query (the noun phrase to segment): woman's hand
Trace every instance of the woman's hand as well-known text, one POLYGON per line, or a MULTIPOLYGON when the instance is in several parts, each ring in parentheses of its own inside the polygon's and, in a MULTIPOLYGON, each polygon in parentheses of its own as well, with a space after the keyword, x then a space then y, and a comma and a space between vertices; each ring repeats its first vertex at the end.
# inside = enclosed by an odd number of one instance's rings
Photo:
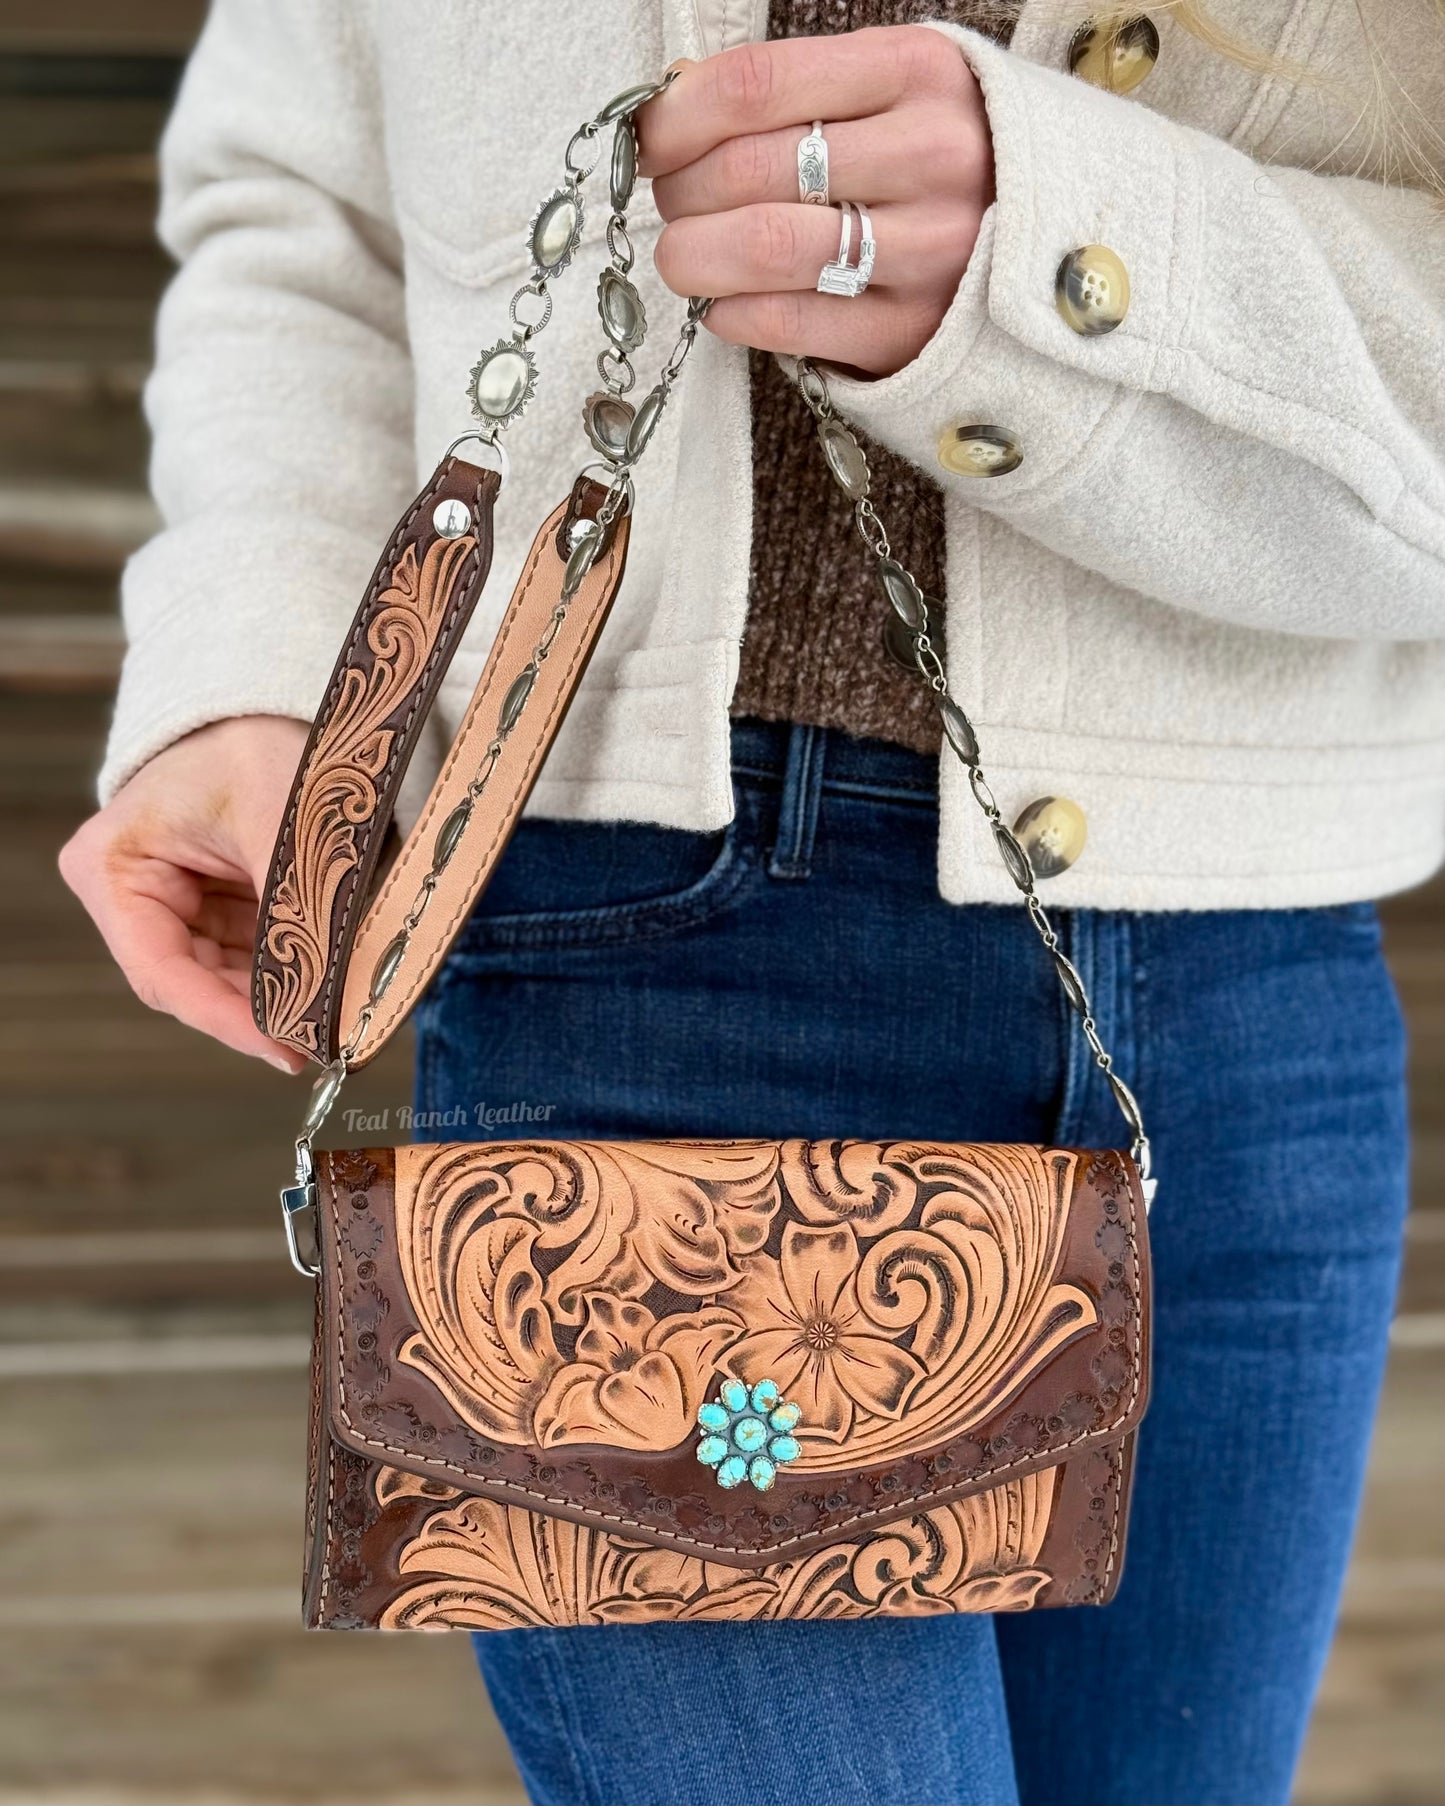
POLYGON ((717 297, 705 324, 726 341, 848 365, 874 375, 892 374, 912 360, 934 335, 959 286, 994 186, 991 136, 979 87, 955 43, 930 27, 898 26, 748 45, 684 67, 669 89, 639 113, 641 162, 665 225, 654 254, 661 277, 677 294, 717 297), (877 254, 871 285, 857 298, 818 294, 820 268, 838 256, 840 224, 837 201, 862 201, 872 213, 877 254), (829 148, 831 207, 798 202, 797 145, 815 119, 822 119, 829 148))
POLYGON ((135 993, 143 1002, 241 1052, 262 1058, 286 1072, 298 1072, 307 1062, 263 1036, 254 1024, 250 1003, 250 975, 260 896, 291 783, 309 728, 290 718, 257 716, 224 720, 196 731, 155 755, 60 851, 60 873, 90 914, 135 993))

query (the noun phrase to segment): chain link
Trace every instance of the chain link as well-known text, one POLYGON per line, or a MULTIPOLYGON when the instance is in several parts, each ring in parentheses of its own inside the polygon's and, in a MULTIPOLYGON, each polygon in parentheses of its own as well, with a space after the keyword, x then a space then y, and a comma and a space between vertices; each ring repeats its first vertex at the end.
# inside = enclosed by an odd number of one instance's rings
POLYGON ((574 187, 587 179, 597 168, 602 154, 599 140, 601 128, 596 121, 588 121, 574 132, 564 152, 564 166, 571 183, 574 187), (583 145, 595 147, 589 161, 579 161, 573 156, 578 147, 583 145))
POLYGON ((553 300, 545 277, 535 276, 514 293, 509 304, 509 317, 514 329, 514 336, 524 343, 545 329, 552 316, 553 300), (528 296, 542 299, 544 305, 540 316, 536 321, 526 322, 519 316, 519 307, 528 296))
POLYGON ((626 223, 625 216, 614 212, 609 219, 606 230, 606 245, 614 267, 624 275, 629 274, 635 262, 635 252, 626 223))
POLYGON ((866 453, 856 437, 837 418, 825 377, 810 360, 800 360, 797 374, 802 397, 819 424, 846 433, 856 451, 863 477, 857 496, 852 495, 855 526, 865 545, 879 562, 886 560, 912 584, 913 617, 904 621, 912 630, 912 650, 918 673, 939 704, 945 739, 965 768, 973 798, 986 819, 1010 879, 1023 897, 1031 924, 1052 961, 1067 1002, 1076 1015, 1095 1064, 1104 1075, 1131 1136, 1131 1149, 1149 1202, 1158 1182, 1152 1177, 1150 1145, 1139 1106, 1131 1089, 1115 1070, 1113 1059, 1100 1036, 1083 978, 1062 949, 1060 937, 1035 887, 1035 877, 1026 850, 1006 823, 980 762, 976 734, 963 711, 951 696, 946 675, 928 632, 930 604, 909 572, 894 561, 885 529, 868 496, 871 479, 866 453))
MULTIPOLYGON (((366 1000, 338 1059, 343 1072, 359 1055, 386 991, 404 962, 445 867, 455 855, 501 757, 505 743, 525 715, 539 671, 565 621, 571 601, 602 551, 617 520, 631 509, 635 495, 631 468, 642 451, 603 462, 609 482, 595 520, 573 548, 565 572, 562 595, 521 672, 500 704, 498 723, 481 767, 468 784, 464 800, 440 828, 432 859, 398 933, 377 960, 366 1000), (517 687, 530 672, 532 681, 519 696, 517 687)), ((694 340, 707 304, 689 304, 688 316, 659 385, 663 407, 694 340)), ((630 267, 632 249, 623 212, 617 211, 608 222, 608 244, 615 269, 630 267)), ((544 295, 548 306, 540 321, 525 330, 525 336, 542 329, 551 315, 551 298, 543 278, 535 274, 512 298, 512 319, 521 329, 516 310, 523 295, 544 295)), ((569 143, 566 158, 568 170, 580 180, 598 165, 600 150, 585 170, 575 167, 573 154, 578 143, 594 141, 600 130, 594 123, 580 129, 569 143)), ((609 346, 599 357, 599 368, 613 393, 619 393, 603 362, 610 357, 626 372, 626 388, 635 384, 635 373, 628 357, 609 346)))

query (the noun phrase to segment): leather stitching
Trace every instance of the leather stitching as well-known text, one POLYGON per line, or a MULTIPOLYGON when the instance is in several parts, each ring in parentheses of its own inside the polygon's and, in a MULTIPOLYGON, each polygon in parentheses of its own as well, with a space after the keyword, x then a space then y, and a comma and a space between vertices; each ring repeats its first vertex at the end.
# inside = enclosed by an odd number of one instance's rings
MULTIPOLYGON (((345 644, 343 658, 339 660, 320 712, 320 719, 329 718, 333 713, 356 646, 369 619, 384 572, 388 574, 416 515, 435 492, 455 461, 450 458, 429 487, 397 525, 380 558, 376 572, 353 621, 352 631, 345 644)), ((294 786, 279 845, 283 848, 292 831, 296 812, 305 788, 305 773, 294 786)), ((258 959, 253 977, 253 995, 255 1006, 260 1011, 262 1003, 261 963, 258 959)), ((275 880, 279 873, 279 868, 273 871, 268 885, 266 901, 269 905, 275 880)))
MULTIPOLYGON (((427 960, 414 970, 409 986, 398 994, 389 1011, 393 1025, 406 1015, 418 993, 430 979, 438 961, 465 915, 469 913, 489 872, 491 862, 514 817, 510 806, 502 815, 485 850, 479 855, 473 880, 437 936, 436 945, 427 960)), ((590 639, 586 630, 590 616, 563 672, 561 683, 533 744, 524 769, 514 781, 524 801, 530 790, 532 772, 547 749, 550 732, 572 697, 575 675, 587 653, 590 639)), ((617 542, 615 538, 605 568, 606 581, 610 584, 617 560, 617 542)), ((390 1029, 384 1027, 381 1039, 372 1041, 371 1055, 378 1051, 390 1029)), ((517 598, 518 611, 526 596, 526 589, 517 598)))
MULTIPOLYGON (((401 876, 409 849, 424 839, 440 811, 442 794, 453 773, 467 743, 481 707, 494 691, 495 684, 489 681, 473 698, 454 738, 441 771, 402 850, 367 914, 380 914, 401 876)), ((520 611, 540 563, 552 522, 558 511, 554 510, 537 539, 500 626, 489 661, 492 673, 499 668, 501 657, 515 629, 520 611)), ((385 1027, 373 1044, 373 1051, 378 1050, 392 1030, 385 1027)), ((369 921, 364 920, 359 933, 364 933, 369 921)))
MULTIPOLYGON (((439 627, 437 637, 412 693, 412 700, 405 716, 395 731, 392 754, 384 770, 378 795, 378 808, 368 820, 368 845, 378 817, 392 801, 393 772, 407 743, 407 739, 434 669, 448 645, 452 628, 468 597, 476 572, 472 565, 480 566, 482 545, 479 533, 476 550, 458 576, 453 598, 439 627)), ((349 966, 349 960, 342 957, 347 948, 346 928, 360 893, 360 884, 354 881, 349 887, 340 923, 331 942, 334 952, 328 967, 321 1003, 321 1025, 330 1020, 331 1001, 338 979, 349 966)))
POLYGON ((1114 1507, 1110 1529, 1110 1547, 1101 1583, 1102 1589, 1106 1593, 1113 1574, 1120 1547, 1119 1527, 1122 1510, 1124 1490, 1124 1463, 1121 1455, 1116 1455, 1114 1498, 1114 1507))
MULTIPOLYGON (((431 676, 448 646, 455 623, 470 594, 486 549, 479 529, 475 549, 457 573, 451 601, 440 623, 430 652, 413 688, 410 706, 394 732, 391 751, 377 781, 378 808, 357 829, 365 832, 368 847, 379 816, 391 801, 394 775, 431 676)), ((392 579, 396 559, 404 547, 414 521, 444 486, 459 460, 450 456, 398 525, 379 564, 345 647, 345 661, 340 664, 325 702, 321 720, 330 719, 358 642, 369 623, 381 588, 392 579)), ((346 947, 346 930, 360 891, 359 882, 349 884, 339 924, 327 940, 333 952, 312 1019, 317 1023, 319 1047, 331 1015, 331 1004, 337 981, 349 964, 340 957, 346 947)), ((286 818, 282 844, 289 838, 305 787, 304 777, 295 787, 286 818)), ((257 960, 253 980, 255 1007, 262 1011, 262 961, 257 960)), ((478 486, 478 510, 485 483, 486 472, 478 486)), ((284 1038, 301 1047, 295 1036, 284 1038)))
POLYGON ((331 1576, 331 1553, 334 1530, 336 1441, 328 1432, 326 1439, 328 1448, 325 1516, 322 1555, 322 1563, 317 1612, 318 1625, 324 1624, 331 1576))
MULTIPOLYGON (((481 1487, 486 1497, 504 1492, 582 1513, 587 1521, 616 1524, 655 1537, 655 1529, 640 1519, 581 1505, 570 1497, 552 1495, 520 1483, 491 1479, 443 1458, 424 1456, 402 1446, 369 1437, 356 1428, 347 1409, 343 1310, 339 1296, 336 1313, 337 1415, 351 1436, 365 1447, 443 1471, 481 1487)), ((980 1479, 1000 1480, 1021 1466, 1037 1464, 1040 1454, 1057 1455, 1078 1444, 1112 1434, 1127 1422, 1138 1399, 1142 1376, 1142 1307, 1137 1232, 1136 1186, 1128 1167, 1122 1169, 1129 1201, 1127 1227, 1134 1303, 1133 1318, 1135 1334, 1129 1396, 1111 1424, 1076 1434, 1064 1441, 973 1474, 967 1484, 972 1491, 980 1479)), ((959 1494, 958 1481, 920 1490, 905 1505, 877 1507, 832 1524, 823 1532, 810 1532, 780 1539, 768 1547, 778 1551, 825 1536, 830 1540, 856 1526, 881 1521, 890 1523, 910 1514, 913 1506, 942 1494, 959 1494)), ((335 1232, 334 1257, 340 1267, 341 1221, 338 1193, 327 1162, 324 1181, 335 1232)), ((691 1536, 668 1539, 693 1547, 731 1554, 757 1554, 754 1548, 691 1536)), ((1117 1554, 1119 1517, 1122 1506, 1122 1487, 1118 1488, 1107 1579, 1117 1554)))

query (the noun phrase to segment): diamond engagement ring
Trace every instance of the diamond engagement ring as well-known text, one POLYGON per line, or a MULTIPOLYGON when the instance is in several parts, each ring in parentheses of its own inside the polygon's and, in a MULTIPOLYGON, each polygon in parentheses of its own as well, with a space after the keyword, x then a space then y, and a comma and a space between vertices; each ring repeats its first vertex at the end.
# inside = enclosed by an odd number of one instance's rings
POLYGON ((799 142, 797 153, 799 202, 827 205, 829 201, 829 167, 827 142, 823 134, 822 121, 814 121, 811 130, 799 142))
POLYGON ((817 292, 855 298, 865 292, 873 272, 876 249, 870 213, 863 204, 844 201, 840 205, 842 220, 840 248, 837 260, 824 265, 817 281, 817 292), (851 263, 852 217, 855 209, 859 217, 860 239, 857 263, 851 263))

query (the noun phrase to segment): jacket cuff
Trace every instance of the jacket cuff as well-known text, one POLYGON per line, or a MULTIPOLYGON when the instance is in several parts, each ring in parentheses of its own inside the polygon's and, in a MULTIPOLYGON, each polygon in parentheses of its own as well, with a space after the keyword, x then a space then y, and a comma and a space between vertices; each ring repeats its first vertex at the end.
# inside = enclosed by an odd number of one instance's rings
POLYGON ((869 435, 961 493, 1006 513, 1008 500, 1033 494, 1056 479, 1077 477, 1081 455, 1115 403, 1140 391, 1168 387, 1166 367, 1187 314, 1191 244, 1178 226, 1189 135, 1139 105, 1027 60, 971 30, 937 23, 958 45, 980 84, 993 137, 996 193, 954 301, 932 339, 912 363, 890 377, 868 382, 828 375, 837 408, 869 435), (1087 338, 1070 329, 1055 308, 1058 265, 1070 251, 1090 243, 1104 243, 1120 256, 1130 276, 1131 302, 1126 318, 1109 334, 1087 338), (938 461, 939 440, 947 428, 970 423, 998 425, 1016 437, 1024 457, 1004 482, 951 474, 938 461))
POLYGON ((315 525, 309 535, 298 535, 296 518, 234 523, 218 527, 201 519, 167 531, 131 558, 122 581, 130 636, 98 789, 101 806, 156 753, 201 726, 230 717, 269 714, 310 721, 319 705, 356 603, 371 573, 374 549, 351 533, 315 525))

